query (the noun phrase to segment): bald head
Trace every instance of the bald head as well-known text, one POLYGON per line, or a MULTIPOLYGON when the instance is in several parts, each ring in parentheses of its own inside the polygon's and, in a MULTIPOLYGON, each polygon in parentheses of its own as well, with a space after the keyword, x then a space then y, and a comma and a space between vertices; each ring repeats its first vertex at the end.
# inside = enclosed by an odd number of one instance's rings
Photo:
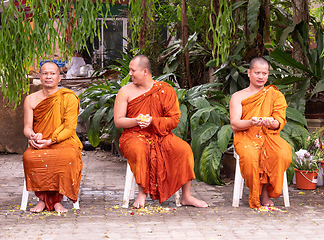
POLYGON ((261 57, 257 57, 253 59, 252 59, 250 63, 249 68, 251 71, 255 66, 255 64, 268 65, 268 68, 270 68, 270 64, 269 63, 265 58, 261 57))
POLYGON ((44 65, 50 64, 57 67, 57 70, 59 74, 60 72, 60 68, 56 63, 51 61, 46 61, 48 62, 43 63, 40 69, 40 74, 42 71, 42 69, 44 65))
POLYGON ((151 65, 150 61, 147 56, 143 55, 137 55, 139 56, 135 56, 132 60, 132 61, 136 61, 137 64, 140 68, 142 70, 146 68, 150 74, 152 74, 151 65))

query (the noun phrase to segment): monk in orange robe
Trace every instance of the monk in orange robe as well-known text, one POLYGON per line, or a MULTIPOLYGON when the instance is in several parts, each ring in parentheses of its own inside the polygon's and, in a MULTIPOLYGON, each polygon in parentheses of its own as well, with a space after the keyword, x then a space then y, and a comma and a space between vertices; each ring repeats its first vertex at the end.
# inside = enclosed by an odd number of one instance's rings
POLYGON ((192 205, 198 207, 208 207, 206 203, 193 197, 190 190, 191 180, 195 178, 194 171, 194 160, 192 151, 188 143, 174 135, 171 130, 177 127, 180 116, 180 111, 177 96, 173 88, 168 84, 164 82, 157 82, 152 79, 150 60, 145 55, 140 55, 132 59, 129 66, 130 70, 129 74, 133 82, 121 88, 117 95, 114 110, 114 120, 116 127, 124 129, 121 137, 119 140, 121 150, 129 163, 139 188, 138 196, 133 205, 138 208, 144 206, 145 200, 148 193, 153 200, 158 199, 160 203, 166 200, 182 187, 182 205, 192 205))
POLYGON ((36 195, 40 200, 36 206, 30 209, 31 212, 41 212, 45 208, 50 211, 54 209, 58 212, 67 212, 67 209, 62 206, 61 201, 64 194, 74 202, 77 202, 83 164, 81 158, 81 154, 82 144, 76 134, 77 121, 79 110, 79 99, 73 91, 65 88, 59 89, 58 84, 61 80, 59 67, 54 62, 47 62, 41 67, 40 74, 40 79, 43 85, 43 89, 27 96, 24 105, 24 134, 29 140, 29 147, 23 155, 23 160, 27 191, 35 191, 36 195))
POLYGON ((249 198, 249 204, 251 208, 258 208, 262 205, 267 206, 275 206, 270 198, 276 198, 280 196, 282 191, 284 173, 289 166, 292 159, 292 154, 290 146, 285 140, 280 137, 280 132, 283 128, 286 122, 286 109, 287 105, 283 94, 275 86, 271 85, 264 87, 268 79, 269 69, 269 64, 266 59, 258 57, 252 60, 249 67, 248 74, 250 81, 250 86, 233 94, 230 103, 230 111, 231 127, 235 131, 234 142, 235 151, 239 156, 239 162, 242 176, 245 180, 246 186, 250 189, 249 198))

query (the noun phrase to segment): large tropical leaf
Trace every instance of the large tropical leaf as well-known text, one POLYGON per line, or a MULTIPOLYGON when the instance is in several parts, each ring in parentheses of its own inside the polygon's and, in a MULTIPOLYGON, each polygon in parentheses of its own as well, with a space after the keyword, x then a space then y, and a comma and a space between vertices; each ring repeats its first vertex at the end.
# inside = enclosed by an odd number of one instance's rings
POLYGON ((324 79, 323 79, 318 82, 317 83, 311 94, 311 98, 314 94, 324 91, 324 79))
POLYGON ((96 103, 92 103, 90 104, 79 114, 81 117, 83 122, 85 123, 87 121, 91 114, 93 110, 96 105, 96 103))
POLYGON ((222 152, 223 153, 225 152, 230 141, 232 139, 233 131, 230 125, 231 124, 226 124, 228 125, 224 125, 218 132, 217 135, 217 141, 219 148, 222 152))
POLYGON ((121 80, 120 87, 122 87, 128 84, 128 83, 130 79, 130 75, 127 75, 126 77, 121 80))
POLYGON ((305 117, 297 110, 293 108, 289 107, 287 107, 286 112, 287 119, 290 119, 299 123, 305 126, 307 126, 307 122, 305 117))
MULTIPOLYGON (((110 93, 103 95, 100 99, 98 103, 98 108, 100 108, 105 104, 106 104, 108 100, 115 97, 117 95, 115 94, 108 94, 110 93)), ((113 105, 113 103, 110 104, 113 105)))
POLYGON ((301 63, 296 61, 291 55, 284 52, 281 49, 277 48, 269 54, 273 57, 275 61, 276 61, 286 66, 290 66, 296 69, 302 70, 313 76, 313 73, 306 67, 301 63))
POLYGON ((213 141, 211 141, 209 145, 204 149, 200 162, 200 174, 203 181, 208 184, 213 184, 222 185, 224 184, 222 180, 220 178, 220 170, 222 159, 222 153, 218 147, 217 142, 213 141))
POLYGON ((100 141, 99 136, 100 122, 108 107, 103 107, 105 108, 98 109, 93 117, 90 121, 90 123, 88 133, 88 138, 91 144, 91 145, 95 147, 99 145, 100 141))
POLYGON ((298 86, 298 89, 294 94, 287 96, 286 97, 287 102, 289 103, 288 106, 293 108, 297 110, 301 113, 305 113, 305 109, 306 101, 305 102, 306 91, 309 85, 310 81, 308 78, 308 80, 304 82, 300 82, 298 86))
POLYGON ((294 146, 294 142, 293 141, 287 133, 283 131, 282 132, 281 130, 280 135, 283 139, 287 141, 290 146, 294 146))
POLYGON ((176 128, 172 130, 173 133, 180 138, 181 138, 186 141, 187 140, 188 126, 188 122, 187 109, 186 105, 182 104, 180 105, 181 115, 179 122, 176 128))
POLYGON ((300 83, 305 81, 309 78, 301 78, 294 76, 286 76, 288 77, 281 78, 276 80, 271 83, 271 84, 276 85, 287 85, 295 83, 300 83))
POLYGON ((203 150, 203 145, 208 141, 214 137, 219 128, 216 124, 212 123, 207 123, 197 128, 199 129, 196 130, 191 132, 191 140, 192 138, 191 145, 194 155, 195 159, 195 161, 200 161, 201 154, 203 150))
POLYGON ((187 90, 185 89, 175 89, 179 103, 182 103, 182 99, 183 99, 185 95, 187 90))
POLYGON ((193 114, 190 119, 190 122, 191 128, 194 132, 199 126, 199 122, 202 116, 204 124, 208 119, 209 117, 209 113, 214 110, 214 107, 212 106, 208 106, 210 107, 207 107, 200 109, 193 114), (208 113, 208 115, 204 114, 207 113, 208 113))
POLYGON ((285 43, 291 32, 293 32, 295 29, 296 25, 294 22, 293 24, 289 26, 284 29, 282 35, 281 35, 279 44, 280 48, 283 48, 285 43))
POLYGON ((112 108, 111 106, 107 112, 107 114, 106 118, 107 122, 111 122, 113 120, 114 116, 114 106, 112 106, 112 108))
POLYGON ((203 108, 211 106, 210 105, 208 101, 207 101, 205 97, 199 97, 197 98, 188 100, 189 103, 193 106, 199 109, 203 108))

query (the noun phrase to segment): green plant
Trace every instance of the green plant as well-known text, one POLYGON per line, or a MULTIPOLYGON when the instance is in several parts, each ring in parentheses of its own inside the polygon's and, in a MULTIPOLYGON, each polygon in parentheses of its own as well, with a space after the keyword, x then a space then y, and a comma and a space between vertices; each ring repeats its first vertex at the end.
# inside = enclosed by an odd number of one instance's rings
POLYGON ((312 135, 305 141, 307 142, 305 148, 306 146, 307 150, 303 149, 301 149, 297 152, 296 153, 296 158, 293 162, 294 168, 299 169, 297 170, 316 171, 321 171, 321 170, 318 165, 323 158, 324 152, 322 147, 323 145, 322 141, 318 138, 317 138, 312 135))
POLYGON ((176 89, 180 105, 181 115, 177 128, 173 130, 173 133, 185 140, 191 140, 191 146, 194 154, 195 162, 195 172, 197 180, 203 181, 209 184, 223 185, 223 182, 220 178, 220 171, 222 160, 222 155, 232 140, 232 130, 230 126, 228 107, 229 99, 220 91, 213 88, 221 84, 217 83, 208 83, 188 89, 176 89))
POLYGON ((90 123, 87 135, 90 142, 94 147, 98 146, 101 140, 100 137, 100 133, 105 133, 102 129, 106 129, 111 139, 115 139, 118 133, 118 129, 115 127, 114 122, 113 116, 114 108, 114 104, 116 96, 121 87, 127 84, 130 78, 131 77, 127 76, 123 79, 118 81, 113 80, 111 81, 104 79, 104 81, 98 80, 92 83, 89 88, 87 88, 85 92, 80 95, 81 105, 85 108, 80 114, 84 123, 90 118, 90 123))
POLYGON ((296 158, 294 162, 294 167, 299 170, 315 171, 319 171, 320 170, 318 166, 319 162, 324 160, 324 147, 321 135, 323 130, 324 130, 324 127, 320 128, 320 129, 308 136, 303 138, 303 147, 297 152, 296 153, 296 158))
POLYGON ((47 59, 50 55, 53 61, 57 45, 60 50, 60 56, 62 60, 66 60, 66 53, 71 53, 76 49, 81 49, 86 46, 88 36, 92 44, 95 36, 100 36, 99 27, 96 18, 100 15, 106 19, 110 3, 106 0, 106 13, 103 9, 103 0, 98 0, 95 5, 92 1, 84 0, 77 1, 77 4, 72 4, 72 1, 42 0, 27 0, 26 3, 30 8, 31 16, 25 12, 21 1, 10 1, 5 5, 5 1, 1 1, 0 6, 2 7, 0 35, 0 55, 1 89, 8 102, 18 104, 21 98, 21 94, 29 91, 28 69, 33 63, 38 64, 41 59, 47 59))
MULTIPOLYGON (((314 95, 324 90, 324 63, 322 55, 324 48, 324 35, 322 27, 316 30, 316 43, 317 47, 312 49, 309 48, 308 35, 308 27, 304 27, 306 23, 302 22, 296 26, 296 24, 287 29, 284 36, 291 32, 297 32, 299 42, 302 46, 303 51, 306 58, 306 62, 305 65, 293 59, 291 55, 283 50, 281 44, 269 55, 277 62, 272 65, 277 72, 276 76, 277 79, 274 84, 286 85, 296 83, 300 84, 299 90, 301 88, 304 90, 300 91, 292 92, 292 97, 301 99, 310 98, 314 95)), ((302 111, 305 109, 299 109, 302 111)))

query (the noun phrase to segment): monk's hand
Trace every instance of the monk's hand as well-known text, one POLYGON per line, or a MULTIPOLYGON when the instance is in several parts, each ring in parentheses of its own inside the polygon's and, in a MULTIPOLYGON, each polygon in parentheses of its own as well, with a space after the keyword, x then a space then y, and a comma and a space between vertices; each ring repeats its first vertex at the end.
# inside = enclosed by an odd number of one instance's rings
POLYGON ((53 144, 54 142, 53 143, 51 139, 47 140, 43 139, 44 140, 30 140, 31 142, 30 141, 31 146, 32 146, 37 149, 42 149, 48 146, 53 144))
POLYGON ((263 125, 263 119, 259 117, 252 117, 251 119, 253 126, 257 126, 258 127, 263 125))
POLYGON ((149 126, 150 125, 152 121, 152 117, 148 114, 144 115, 143 114, 139 114, 137 118, 136 119, 137 123, 141 128, 145 128, 149 126))
POLYGON ((270 117, 265 120, 264 121, 264 126, 270 129, 275 130, 279 129, 280 125, 280 122, 277 120, 271 117, 270 117))
POLYGON ((29 138, 31 140, 42 140, 42 134, 40 133, 32 133, 29 138))
POLYGON ((268 117, 264 119, 263 122, 263 126, 267 127, 268 128, 272 128, 272 124, 274 120, 274 118, 270 117, 268 117))

